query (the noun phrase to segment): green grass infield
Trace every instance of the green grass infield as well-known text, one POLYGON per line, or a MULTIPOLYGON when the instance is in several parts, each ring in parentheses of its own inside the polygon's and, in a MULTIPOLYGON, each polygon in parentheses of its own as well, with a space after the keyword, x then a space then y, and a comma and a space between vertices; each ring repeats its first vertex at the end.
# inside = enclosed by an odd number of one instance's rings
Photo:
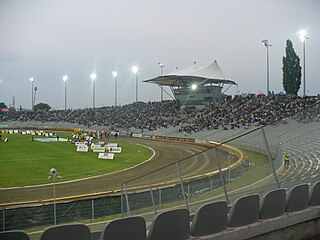
MULTIPOLYGON (((115 159, 98 159, 98 154, 89 149, 89 152, 77 152, 75 145, 70 142, 46 142, 32 141, 31 135, 13 134, 0 133, 2 138, 8 138, 9 142, 0 141, 0 187, 2 188, 22 186, 26 186, 51 183, 48 179, 50 168, 56 168, 58 173, 62 177, 59 182, 84 178, 113 172, 132 167, 146 160, 152 156, 152 150, 144 146, 128 143, 119 139, 105 139, 111 143, 117 143, 122 149, 121 153, 115 153, 115 159)), ((60 138, 64 138, 71 137, 71 133, 58 133, 60 138)), ((44 136, 34 136, 35 139, 44 136)), ((98 139, 93 142, 97 143, 98 139)))

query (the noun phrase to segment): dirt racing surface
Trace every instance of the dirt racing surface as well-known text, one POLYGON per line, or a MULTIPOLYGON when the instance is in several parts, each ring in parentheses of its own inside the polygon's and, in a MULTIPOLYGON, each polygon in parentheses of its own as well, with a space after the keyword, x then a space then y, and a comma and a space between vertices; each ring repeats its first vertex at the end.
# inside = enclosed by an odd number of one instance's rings
MULTIPOLYGON (((88 194, 120 189, 121 183, 126 183, 126 189, 147 184, 147 178, 146 174, 150 173, 149 178, 152 184, 163 183, 178 180, 177 167, 174 163, 178 160, 183 160, 178 165, 183 178, 190 176, 198 175, 207 172, 217 170, 217 165, 213 157, 212 150, 209 150, 206 146, 176 142, 170 142, 150 140, 141 139, 125 138, 126 141, 141 144, 150 147, 155 151, 155 155, 151 160, 133 168, 111 174, 99 176, 93 178, 63 183, 56 184, 56 196, 57 198, 88 194), (164 167, 172 164, 170 167, 164 167)), ((0 189, 0 203, 8 203, 32 201, 39 201, 47 199, 52 199, 53 190, 52 185, 41 185, 43 186, 24 187, 9 189, 0 189)), ((225 153, 221 152, 219 155, 222 159, 221 163, 228 164, 222 160, 226 158, 225 153)))

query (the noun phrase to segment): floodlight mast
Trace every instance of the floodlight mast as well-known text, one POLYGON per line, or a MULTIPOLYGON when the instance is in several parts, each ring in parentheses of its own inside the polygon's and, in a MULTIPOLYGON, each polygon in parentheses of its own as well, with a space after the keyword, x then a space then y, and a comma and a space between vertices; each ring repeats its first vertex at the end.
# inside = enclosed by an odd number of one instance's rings
POLYGON ((66 74, 64 77, 63 75, 63 80, 65 84, 65 110, 67 110, 67 83, 68 77, 66 74))
POLYGON ((90 77, 92 81, 92 85, 93 95, 92 93, 93 97, 93 110, 95 107, 95 82, 96 76, 95 72, 91 74, 90 77))
POLYGON ((302 42, 303 44, 303 84, 304 82, 303 91, 303 97, 307 96, 306 95, 306 66, 305 62, 306 56, 305 57, 306 53, 306 45, 305 43, 308 38, 309 40, 309 37, 308 37, 305 29, 301 30, 297 33, 297 34, 302 42))
POLYGON ((112 74, 114 78, 115 84, 115 106, 117 106, 117 83, 118 73, 116 71, 112 71, 112 74))
POLYGON ((132 69, 133 73, 135 74, 136 88, 136 99, 135 99, 137 103, 138 101, 138 72, 139 70, 137 66, 133 66, 132 69))
POLYGON ((33 95, 34 83, 34 79, 35 78, 31 77, 29 79, 31 82, 31 91, 32 89, 31 94, 32 98, 30 99, 32 100, 31 103, 31 109, 33 112, 34 106, 33 95))
POLYGON ((267 52, 267 58, 266 62, 267 61, 266 65, 267 65, 266 69, 267 73, 267 94, 265 95, 269 96, 270 95, 269 80, 270 82, 269 77, 269 47, 273 46, 271 44, 270 45, 268 40, 262 40, 262 42, 266 48, 267 52))
MULTIPOLYGON (((163 76, 163 68, 166 67, 162 62, 158 62, 158 64, 160 67, 161 71, 160 72, 161 76, 163 76)), ((162 85, 160 86, 161 90, 161 94, 160 99, 162 103, 163 100, 163 86, 162 85)))

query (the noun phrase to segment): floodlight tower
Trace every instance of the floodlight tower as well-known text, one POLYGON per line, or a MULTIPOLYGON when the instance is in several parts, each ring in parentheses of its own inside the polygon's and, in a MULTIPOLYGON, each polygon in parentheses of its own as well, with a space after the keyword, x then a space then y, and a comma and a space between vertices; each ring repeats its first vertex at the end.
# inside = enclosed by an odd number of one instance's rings
POLYGON ((96 76, 95 72, 91 74, 90 77, 92 81, 92 85, 93 95, 92 93, 93 97, 93 110, 95 107, 95 82, 96 76))
POLYGON ((114 78, 115 84, 115 106, 117 106, 117 81, 118 73, 116 71, 112 71, 112 74, 114 78))
POLYGON ((31 107, 32 112, 34 107, 33 96, 34 83, 34 79, 35 78, 31 77, 29 79, 31 82, 31 86, 32 92, 31 90, 32 95, 31 93, 32 99, 31 97, 32 102, 30 103, 32 104, 31 107))
POLYGON ((273 46, 270 44, 269 44, 268 40, 262 40, 262 42, 266 48, 267 52, 267 69, 266 67, 267 71, 267 94, 265 95, 269 96, 270 92, 269 85, 269 47, 273 46))
POLYGON ((304 30, 301 30, 297 33, 299 37, 303 44, 303 97, 307 96, 306 95, 306 68, 305 64, 306 60, 305 62, 306 56, 305 58, 306 52, 306 45, 305 43, 308 38, 309 40, 309 37, 307 35, 306 30, 302 29, 304 30))
POLYGON ((139 70, 137 66, 133 66, 132 69, 133 73, 135 74, 136 88, 136 99, 135 99, 137 103, 138 101, 138 72, 139 70))
MULTIPOLYGON (((161 71, 160 72, 161 76, 163 76, 163 68, 166 67, 162 62, 158 62, 158 64, 160 67, 161 71)), ((161 90, 161 98, 160 98, 162 103, 163 99, 163 86, 162 85, 160 86, 161 90)))
POLYGON ((63 80, 65 84, 65 110, 67 110, 67 83, 68 77, 66 74, 64 77, 63 75, 63 80))

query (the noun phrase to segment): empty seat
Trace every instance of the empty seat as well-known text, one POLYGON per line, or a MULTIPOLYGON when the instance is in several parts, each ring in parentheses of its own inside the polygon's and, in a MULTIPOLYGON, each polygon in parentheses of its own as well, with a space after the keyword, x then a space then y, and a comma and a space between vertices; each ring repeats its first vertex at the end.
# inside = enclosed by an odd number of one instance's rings
POLYGON ((309 204, 307 205, 312 206, 316 206, 320 205, 320 181, 319 181, 315 183, 310 190, 310 195, 309 204))
POLYGON ((122 240, 126 239, 131 240, 145 240, 146 238, 146 224, 144 218, 137 216, 133 217, 131 217, 120 219, 119 219, 112 221, 105 226, 103 230, 101 235, 100 240, 122 240))
POLYGON ((259 195, 255 194, 247 196, 245 196, 238 199, 237 199, 231 208, 229 213, 228 216, 228 226, 231 227, 238 227, 254 223, 258 221, 259 213, 259 195))
POLYGON ((150 227, 147 237, 148 240, 187 240, 189 237, 190 228, 189 211, 186 209, 176 209, 173 210, 162 212, 156 215, 150 227))
POLYGON ((277 189, 269 192, 262 198, 260 205, 260 209, 259 218, 262 219, 267 219, 271 218, 278 217, 284 214, 286 205, 286 193, 285 189, 277 189))
POLYGON ((53 226, 46 229, 44 231, 40 236, 39 240, 58 240, 56 239, 63 240, 91 240, 91 237, 90 230, 86 225, 82 224, 65 224, 67 225, 63 225, 53 226))
POLYGON ((30 239, 28 235, 25 231, 19 230, 14 230, 10 231, 0 232, 0 240, 30 240, 30 239))
POLYGON ((309 185, 307 184, 302 184, 294 187, 289 191, 286 203, 286 212, 293 212, 302 210, 306 208, 307 208, 309 200, 309 185))
POLYGON ((193 219, 190 230, 190 235, 193 236, 203 236, 212 234, 217 233, 226 229, 227 225, 227 214, 228 210, 227 203, 224 201, 218 201, 220 202, 215 202, 203 205, 198 209, 197 210, 193 219))

